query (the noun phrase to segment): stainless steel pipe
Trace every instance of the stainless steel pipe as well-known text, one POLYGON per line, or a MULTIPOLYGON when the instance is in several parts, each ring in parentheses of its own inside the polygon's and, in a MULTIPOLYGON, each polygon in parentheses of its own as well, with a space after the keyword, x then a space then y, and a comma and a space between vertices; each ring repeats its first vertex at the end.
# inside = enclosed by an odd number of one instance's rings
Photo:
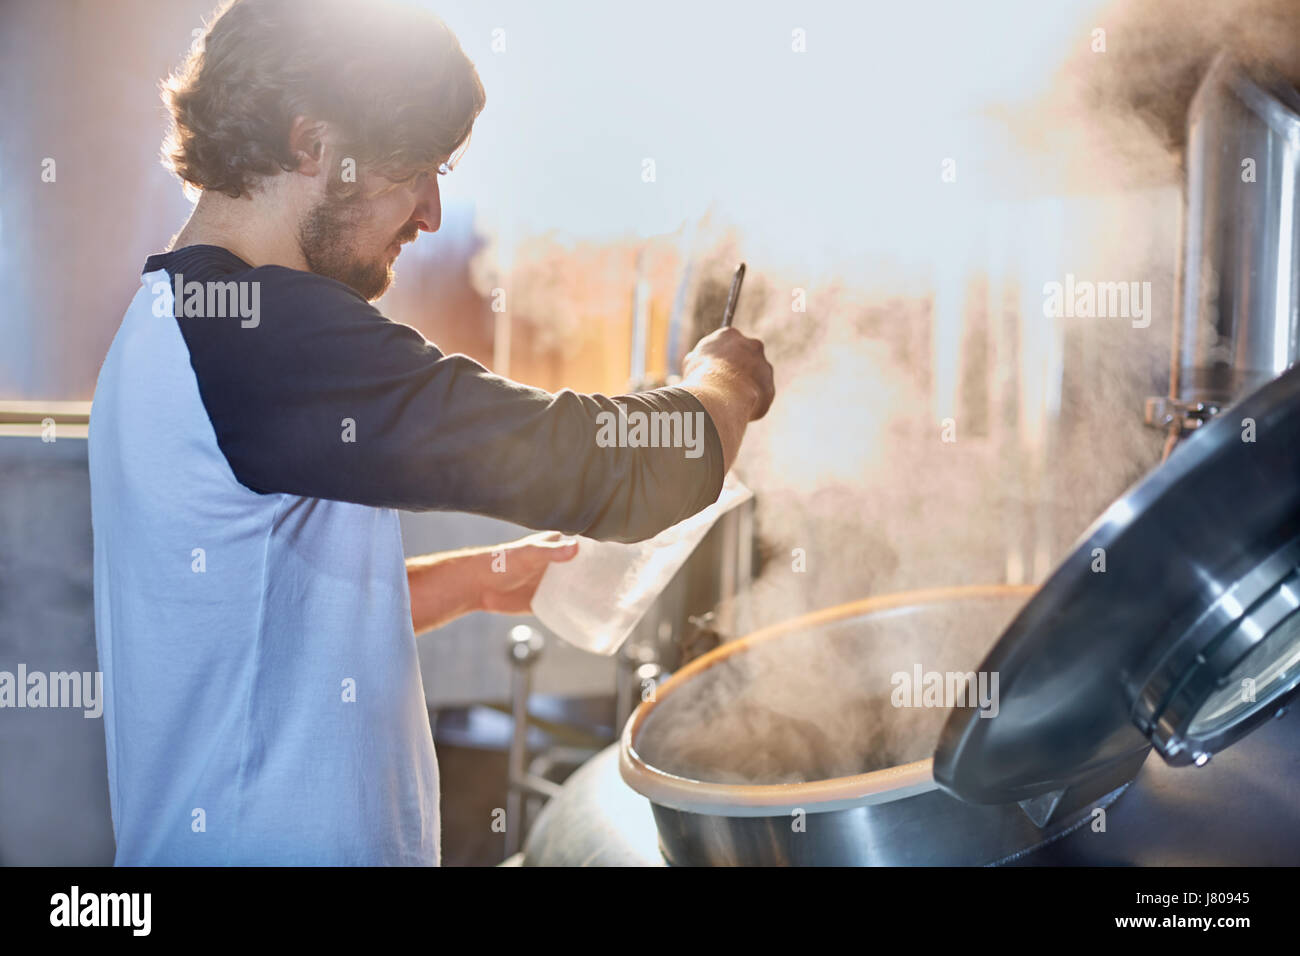
POLYGON ((1147 423, 1169 427, 1177 438, 1225 407, 1283 372, 1297 360, 1300 342, 1300 279, 1296 268, 1300 247, 1300 93, 1264 67, 1244 65, 1222 54, 1205 76, 1188 110, 1185 207, 1170 397, 1148 401, 1147 423))

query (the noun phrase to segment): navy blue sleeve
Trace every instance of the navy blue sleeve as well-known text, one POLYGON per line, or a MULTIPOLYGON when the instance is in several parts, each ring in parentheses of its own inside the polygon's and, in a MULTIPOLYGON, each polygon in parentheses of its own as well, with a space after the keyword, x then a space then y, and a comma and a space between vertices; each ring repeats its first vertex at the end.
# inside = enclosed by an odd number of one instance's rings
POLYGON ((563 390, 553 394, 499 377, 464 355, 445 355, 413 328, 389 320, 346 285, 311 273, 277 267, 248 268, 227 252, 226 259, 195 246, 149 260, 190 281, 258 282, 257 324, 236 318, 177 317, 217 441, 237 480, 254 491, 333 499, 407 510, 456 510, 492 516, 537 529, 553 529, 605 540, 640 541, 704 508, 718 497, 724 477, 722 447, 713 422, 695 397, 680 387, 612 398, 563 390), (676 441, 667 447, 635 447, 638 413, 676 441), (619 442, 618 418, 626 413, 623 433, 632 439, 619 442), (233 272, 230 258, 244 268, 233 272))

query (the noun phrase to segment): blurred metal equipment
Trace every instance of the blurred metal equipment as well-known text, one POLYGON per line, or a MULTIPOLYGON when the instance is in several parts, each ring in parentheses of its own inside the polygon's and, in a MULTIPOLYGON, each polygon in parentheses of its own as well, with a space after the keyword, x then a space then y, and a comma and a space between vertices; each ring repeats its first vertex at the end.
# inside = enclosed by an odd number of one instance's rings
POLYGON ((1232 402, 1285 371, 1296 361, 1300 335, 1300 283, 1296 268, 1300 245, 1300 96, 1294 88, 1262 67, 1248 67, 1220 54, 1202 82, 1187 115, 1185 206, 1170 396, 1147 400, 1146 423, 1169 430, 1168 454, 1175 443, 1232 402))
MULTIPOLYGON (((655 647, 639 642, 629 642, 624 645, 618 657, 619 668, 616 675, 616 709, 614 726, 616 730, 624 724, 643 696, 639 693, 645 680, 657 681, 663 672, 657 661, 657 652, 655 647)), ((668 621, 660 621, 660 631, 665 632, 669 626, 668 621)))
MULTIPOLYGON (((62 402, 0 402, 0 543, 0 670, 13 674, 24 664, 28 672, 97 672, 92 585, 93 560, 86 433, 90 403, 62 402)), ((111 865, 114 855, 102 715, 88 719, 82 708, 8 708, 0 712, 0 865, 111 865)))
POLYGON ((555 783, 535 774, 528 769, 527 739, 529 722, 528 705, 531 687, 531 673, 545 646, 544 637, 525 624, 511 628, 506 649, 511 665, 511 696, 513 732, 508 755, 508 765, 506 821, 506 855, 510 856, 519 851, 525 833, 524 804, 525 797, 532 796, 548 799, 558 793, 559 787, 555 783))
POLYGON ((693 616, 688 619, 689 628, 686 636, 681 643, 681 664, 685 665, 719 647, 729 639, 716 629, 717 615, 712 612, 702 615, 693 616))

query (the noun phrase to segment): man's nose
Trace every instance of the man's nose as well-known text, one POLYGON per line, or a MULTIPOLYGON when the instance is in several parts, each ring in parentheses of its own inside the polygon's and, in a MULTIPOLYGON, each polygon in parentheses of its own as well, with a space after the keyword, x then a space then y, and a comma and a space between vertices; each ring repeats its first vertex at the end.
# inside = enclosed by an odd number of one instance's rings
POLYGON ((438 184, 438 176, 430 176, 429 182, 421 193, 414 217, 419 229, 432 233, 437 231, 440 227, 441 221, 441 213, 440 192, 438 184))

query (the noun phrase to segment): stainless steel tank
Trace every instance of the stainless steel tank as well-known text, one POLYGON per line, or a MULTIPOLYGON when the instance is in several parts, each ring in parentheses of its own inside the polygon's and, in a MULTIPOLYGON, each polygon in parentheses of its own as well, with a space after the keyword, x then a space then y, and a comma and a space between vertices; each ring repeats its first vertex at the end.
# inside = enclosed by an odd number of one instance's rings
POLYGON ((1147 750, 1047 800, 989 806, 967 803, 940 789, 933 778, 931 757, 948 707, 923 705, 894 691, 915 672, 968 674, 1034 590, 1029 586, 993 586, 913 592, 868 599, 798 618, 725 645, 688 665, 660 688, 655 700, 643 703, 625 729, 619 752, 623 780, 652 803, 661 850, 668 863, 683 865, 987 864, 1011 859, 1092 819, 1093 811, 1112 802, 1137 773, 1147 750), (786 747, 795 758, 812 755, 806 778, 774 782, 739 782, 738 769, 773 771, 781 761, 753 761, 788 727, 796 728, 786 747), (816 771, 838 768, 861 770, 823 778, 816 771), (778 711, 775 720, 756 715, 755 706, 778 711))

